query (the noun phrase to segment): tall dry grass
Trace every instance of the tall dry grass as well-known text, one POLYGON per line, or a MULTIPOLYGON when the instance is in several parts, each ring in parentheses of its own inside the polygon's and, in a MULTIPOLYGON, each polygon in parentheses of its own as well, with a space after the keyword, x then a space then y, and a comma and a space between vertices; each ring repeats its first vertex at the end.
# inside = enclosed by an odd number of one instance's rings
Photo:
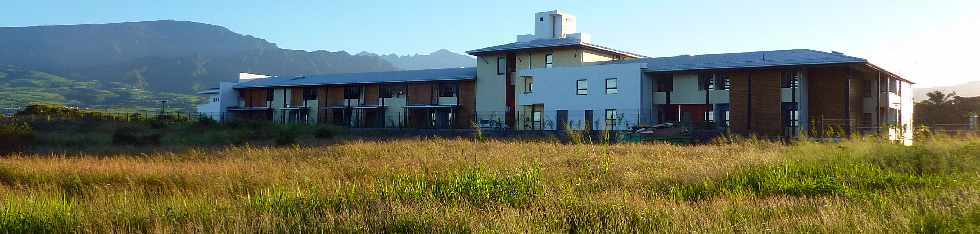
POLYGON ((0 230, 11 232, 295 232, 313 231, 336 232, 799 232, 973 232, 980 224, 980 138, 957 139, 938 137, 908 147, 857 138, 837 144, 805 142, 790 146, 772 142, 739 140, 732 144, 685 146, 658 144, 565 144, 538 142, 469 141, 464 139, 375 141, 359 141, 324 147, 231 147, 221 150, 194 150, 178 153, 98 155, 72 154, 12 154, 0 160, 0 230))

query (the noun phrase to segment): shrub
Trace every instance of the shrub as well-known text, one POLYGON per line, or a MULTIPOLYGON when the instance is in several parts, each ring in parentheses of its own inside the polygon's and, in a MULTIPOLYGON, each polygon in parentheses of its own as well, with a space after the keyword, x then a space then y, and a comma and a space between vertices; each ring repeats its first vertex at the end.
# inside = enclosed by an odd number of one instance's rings
POLYGON ((291 127, 281 127, 276 129, 276 133, 274 139, 275 144, 280 146, 287 145, 295 144, 297 138, 299 134, 298 129, 291 127))
POLYGON ((333 128, 332 128, 328 126, 320 126, 314 130, 314 137, 318 139, 331 139, 336 135, 333 128))
POLYGON ((29 147, 34 141, 35 137, 32 128, 26 123, 15 123, 0 123, 0 142, 4 142, 0 146, 0 153, 5 152, 11 152, 23 150, 29 147))
POLYGON ((123 145, 144 146, 149 145, 158 146, 160 143, 161 135, 158 133, 154 133, 150 132, 146 129, 142 129, 137 127, 129 126, 124 126, 126 127, 121 127, 115 130, 112 137, 112 143, 116 145, 123 145))

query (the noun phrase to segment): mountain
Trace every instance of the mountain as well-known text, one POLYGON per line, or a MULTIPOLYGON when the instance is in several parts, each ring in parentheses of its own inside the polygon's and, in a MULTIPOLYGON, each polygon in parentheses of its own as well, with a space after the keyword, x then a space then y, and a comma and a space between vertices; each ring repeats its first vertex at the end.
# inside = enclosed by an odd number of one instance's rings
MULTIPOLYGON (((455 53, 445 49, 441 49, 429 54, 421 54, 402 56, 391 54, 380 56, 382 58, 400 69, 409 70, 429 69, 438 68, 446 68, 469 67, 475 66, 476 62, 475 58, 465 55, 455 53)), ((374 55, 372 54, 363 52, 358 55, 374 55)))
POLYGON ((224 27, 194 22, 164 20, 157 21, 97 24, 19 27, 0 27, 0 66, 9 65, 25 70, 42 72, 77 81, 98 81, 106 83, 117 83, 148 91, 186 93, 216 85, 217 82, 235 80, 239 72, 249 72, 282 75, 317 74, 396 70, 395 66, 379 57, 357 56, 342 52, 287 50, 265 40, 233 32, 224 27))
POLYGON ((925 88, 918 88, 914 89, 915 99, 917 101, 927 100, 928 99, 926 95, 927 93, 935 91, 941 91, 944 93, 950 93, 955 92, 957 96, 966 97, 976 97, 980 96, 980 81, 974 81, 966 83, 952 86, 937 87, 925 88))

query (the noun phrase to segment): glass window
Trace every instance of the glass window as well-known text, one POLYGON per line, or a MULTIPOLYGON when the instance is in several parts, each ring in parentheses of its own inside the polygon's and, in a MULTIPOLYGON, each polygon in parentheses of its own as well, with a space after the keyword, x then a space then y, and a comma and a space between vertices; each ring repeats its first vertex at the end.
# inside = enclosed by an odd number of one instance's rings
POLYGON ((502 56, 497 58, 497 73, 498 75, 502 75, 505 74, 506 70, 506 58, 502 56))
POLYGON ((729 77, 727 76, 722 76, 718 75, 720 76, 716 76, 717 84, 717 90, 730 90, 731 88, 731 82, 729 77))
POLYGON ((316 100, 317 98, 317 90, 314 88, 304 88, 303 91, 303 100, 316 100))
POLYGON ((576 81, 576 94, 579 95, 588 95, 588 84, 587 80, 583 79, 576 81))
POLYGON ((273 101, 274 94, 274 90, 272 89, 267 89, 267 92, 265 97, 266 99, 266 101, 273 101))
POLYGON ((455 97, 456 95, 456 85, 454 84, 440 84, 439 87, 439 96, 442 97, 455 97))
POLYGON ((873 82, 870 80, 863 80, 862 85, 863 96, 866 97, 872 97, 872 88, 873 82))
POLYGON ((725 118, 721 121, 723 125, 721 126, 726 126, 724 127, 730 126, 730 119, 731 121, 730 114, 731 113, 729 110, 725 110, 723 113, 723 118, 725 118))
POLYGON ((700 85, 699 90, 711 90, 715 89, 715 79, 713 74, 701 74, 699 77, 699 83, 700 85))
POLYGON ((532 127, 533 129, 537 129, 541 128, 542 124, 542 112, 540 111, 532 111, 532 127))
POLYGON ((527 93, 532 93, 534 90, 534 81, 532 77, 525 77, 524 80, 524 92, 527 93))
POLYGON ((605 120, 606 126, 610 129, 614 126, 616 126, 618 119, 618 114, 616 109, 606 109, 605 112, 605 120))
POLYGON ((405 86, 384 86, 381 90, 381 98, 390 98, 399 97, 403 96, 405 92, 404 90, 405 86))
POLYGON ((605 88, 606 94, 618 94, 618 82, 616 78, 610 78, 605 80, 605 83, 606 87, 605 88))
POLYGON ((360 99, 361 97, 361 88, 359 87, 345 87, 344 98, 347 99, 360 99))
POLYGON ((546 54, 545 57, 545 67, 548 68, 552 68, 553 66, 553 54, 546 54))
POLYGON ((660 77, 657 81, 657 92, 671 92, 673 87, 673 78, 671 77, 660 77))
POLYGON ((799 85, 800 72, 792 71, 794 72, 785 72, 783 73, 782 84, 782 88, 797 88, 799 85))

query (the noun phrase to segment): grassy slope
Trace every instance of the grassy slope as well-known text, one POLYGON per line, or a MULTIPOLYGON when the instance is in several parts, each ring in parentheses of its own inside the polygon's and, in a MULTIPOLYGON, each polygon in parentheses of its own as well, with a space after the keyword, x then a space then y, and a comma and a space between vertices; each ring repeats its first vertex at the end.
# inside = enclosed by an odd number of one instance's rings
POLYGON ((159 92, 151 92, 143 90, 130 88, 126 85, 115 83, 107 83, 95 81, 77 81, 40 71, 28 70, 10 66, 0 67, 0 98, 0 107, 20 107, 32 104, 44 103, 57 104, 67 104, 95 108, 112 108, 118 106, 126 106, 126 110, 116 109, 120 111, 130 111, 144 109, 154 109, 158 108, 160 100, 168 100, 168 104, 172 109, 185 108, 190 108, 201 99, 193 95, 159 92))
POLYGON ((162 231, 195 232, 259 230, 315 230, 369 232, 454 232, 465 231, 524 232, 662 231, 683 232, 772 232, 795 231, 838 232, 971 232, 980 226, 980 139, 936 139, 908 147, 858 140, 837 144, 804 143, 795 147, 759 142, 706 146, 638 145, 566 145, 549 143, 477 142, 465 140, 402 140, 391 142, 355 142, 332 146, 271 148, 235 147, 217 151, 104 156, 88 155, 11 155, 0 160, 0 229, 19 231, 162 231))

